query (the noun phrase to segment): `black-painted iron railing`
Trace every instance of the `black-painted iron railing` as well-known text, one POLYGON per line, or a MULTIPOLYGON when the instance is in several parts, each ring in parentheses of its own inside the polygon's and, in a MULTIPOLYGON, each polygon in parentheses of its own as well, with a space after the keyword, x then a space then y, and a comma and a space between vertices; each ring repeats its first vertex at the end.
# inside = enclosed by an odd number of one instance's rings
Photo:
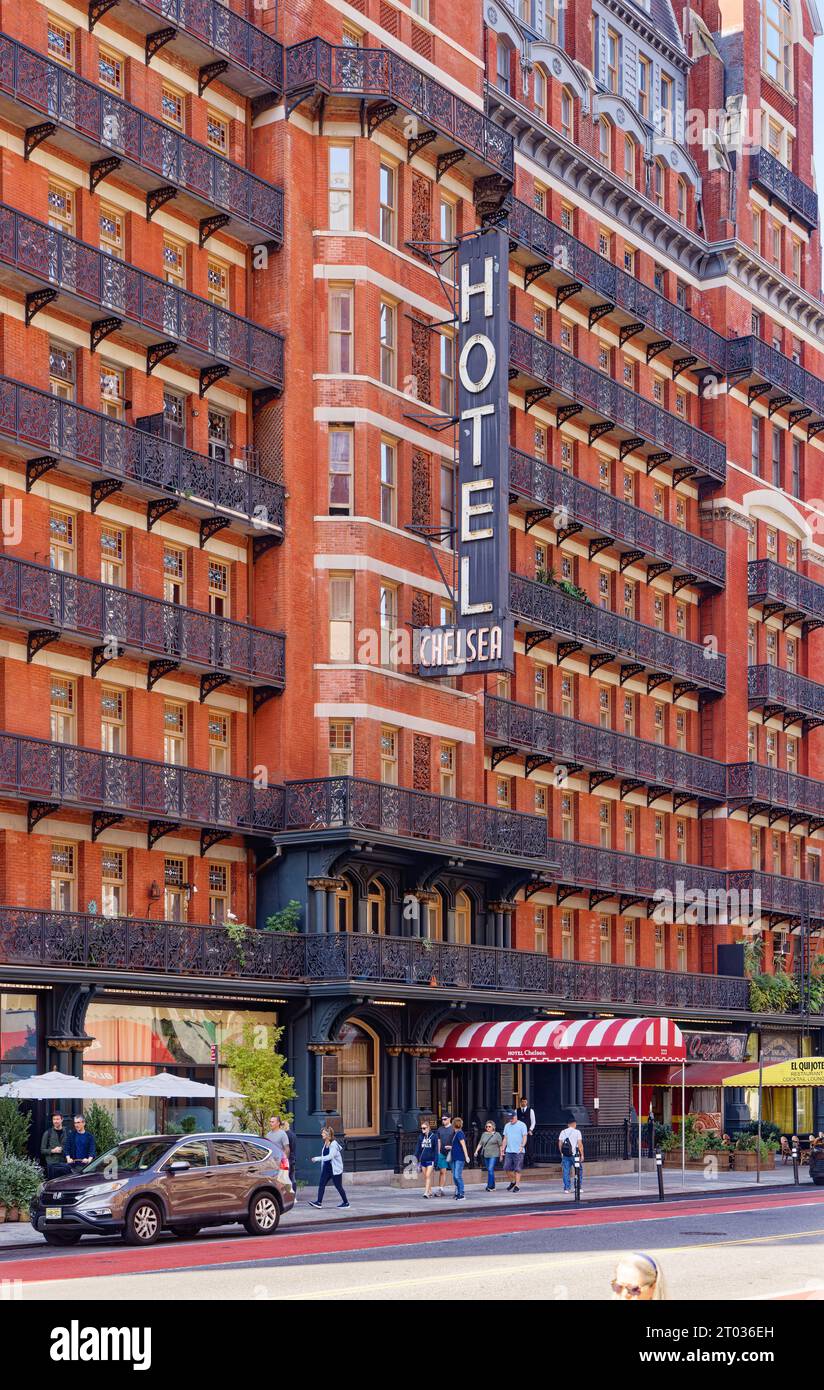
MULTIPOLYGON (((265 89, 280 93, 283 81, 283 47, 271 35, 220 0, 133 0, 144 10, 162 22, 157 27, 170 26, 212 50, 216 59, 227 59, 231 67, 219 79, 233 86, 232 64, 250 74, 265 89)), ((91 9, 106 8, 105 2, 91 0, 91 9)), ((276 0, 270 8, 276 15, 276 0)))
POLYGON ((768 559, 748 562, 748 596, 750 602, 773 601, 784 605, 786 609, 798 611, 800 617, 824 623, 824 585, 806 576, 768 559))
POLYGON ((766 149, 760 148, 751 153, 749 168, 750 183, 758 183, 771 195, 783 203, 789 209, 799 214, 811 228, 818 224, 818 199, 815 191, 766 149))
POLYGON ((765 341, 753 335, 730 339, 727 344, 727 371, 733 380, 740 374, 760 376, 776 390, 792 399, 789 403, 801 402, 818 416, 824 415, 824 382, 814 374, 765 341))
POLYGON ((731 802, 756 803, 818 817, 824 817, 824 784, 819 780, 789 772, 785 769, 766 766, 755 762, 745 762, 727 765, 727 797, 731 802))
POLYGON ((750 706, 754 708, 773 705, 780 709, 797 713, 806 720, 824 720, 824 685, 779 667, 766 664, 748 666, 748 697, 750 706))

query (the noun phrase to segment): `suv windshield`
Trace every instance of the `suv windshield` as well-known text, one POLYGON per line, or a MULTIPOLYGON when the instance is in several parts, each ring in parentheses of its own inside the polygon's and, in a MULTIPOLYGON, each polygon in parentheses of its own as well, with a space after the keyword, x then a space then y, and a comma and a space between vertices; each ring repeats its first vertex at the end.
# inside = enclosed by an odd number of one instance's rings
POLYGON ((158 1162, 178 1140, 172 1138, 148 1138, 122 1142, 95 1159, 84 1171, 100 1173, 105 1170, 109 1174, 114 1172, 121 1174, 145 1171, 158 1162))

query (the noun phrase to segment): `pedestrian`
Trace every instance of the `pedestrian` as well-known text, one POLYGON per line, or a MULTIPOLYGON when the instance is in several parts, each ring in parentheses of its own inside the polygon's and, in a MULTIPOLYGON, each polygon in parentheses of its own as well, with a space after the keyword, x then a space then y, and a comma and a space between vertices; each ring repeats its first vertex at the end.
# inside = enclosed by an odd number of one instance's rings
POLYGON ((66 1164, 71 1166, 73 1172, 78 1171, 82 1172, 96 1156, 96 1143, 93 1135, 85 1129, 85 1117, 81 1114, 76 1114, 73 1118, 74 1125, 73 1130, 66 1137, 65 1148, 66 1164))
POLYGON ((534 1159, 532 1153, 536 1123, 535 1113, 528 1101, 527 1097, 523 1096, 516 1112, 518 1119, 527 1127, 527 1138, 524 1151, 524 1166, 529 1167, 533 1166, 534 1159))
POLYGON ((516 1175, 510 1181, 506 1192, 520 1192, 519 1176, 523 1166, 525 1145, 528 1131, 526 1125, 518 1119, 514 1110, 503 1130, 504 1154, 504 1172, 516 1175))
POLYGON ((285 1159, 288 1166, 290 1159, 290 1147, 287 1126, 283 1124, 281 1117, 273 1114, 270 1118, 270 1129, 265 1136, 275 1151, 275 1156, 282 1167, 285 1159))
POLYGON ((439 1146, 436 1164, 438 1172, 438 1186, 435 1190, 435 1195, 444 1196, 446 1177, 451 1160, 451 1153, 455 1129, 453 1125, 451 1116, 447 1113, 442 1116, 441 1123, 436 1132, 439 1146))
POLYGON ((464 1167, 469 1161, 469 1155, 466 1142, 466 1136, 463 1130, 463 1119, 457 1116, 454 1120, 454 1131, 452 1143, 452 1164, 453 1182, 456 1189, 455 1200, 463 1200, 465 1196, 463 1176, 464 1167))
POLYGON ((349 1208, 350 1204, 346 1196, 342 1181, 343 1167, 343 1158, 340 1143, 335 1139, 333 1127, 327 1126, 321 1130, 323 1146, 321 1155, 312 1157, 312 1162, 321 1163, 320 1176, 317 1199, 309 1204, 312 1208, 321 1208, 326 1184, 331 1180, 341 1198, 339 1208, 349 1208))
POLYGON ((40 1147, 41 1160, 46 1169, 47 1178, 62 1175, 70 1171, 65 1161, 65 1146, 68 1135, 64 1124, 63 1115, 58 1111, 54 1111, 51 1117, 51 1125, 43 1134, 40 1147))
POLYGON ((416 1146, 415 1155, 419 1172, 423 1170, 425 1181, 423 1196, 426 1200, 432 1197, 432 1181, 435 1170, 439 1149, 437 1133, 433 1130, 429 1119, 421 1119, 421 1131, 416 1146))
POLYGON ((480 1156, 486 1168, 487 1176, 486 1192, 495 1191, 495 1168, 500 1156, 503 1143, 503 1138, 492 1120, 488 1120, 485 1124, 484 1130, 474 1153, 475 1158, 480 1156))
POLYGON ((570 1120, 570 1124, 559 1134, 558 1145, 562 1163, 563 1189, 565 1194, 570 1194, 572 1190, 570 1179, 575 1167, 575 1157, 577 1153, 579 1160, 579 1185, 582 1184, 584 1155, 583 1140, 581 1132, 575 1125, 574 1120, 570 1120))
POLYGON ((611 1284, 613 1300, 622 1301, 659 1301, 667 1299, 663 1272, 654 1258, 647 1253, 633 1252, 621 1256, 618 1261, 611 1284))
POLYGON ((291 1122, 287 1121, 285 1127, 288 1145, 289 1178, 295 1197, 297 1203, 296 1171, 297 1141, 295 1132, 292 1126, 291 1122))

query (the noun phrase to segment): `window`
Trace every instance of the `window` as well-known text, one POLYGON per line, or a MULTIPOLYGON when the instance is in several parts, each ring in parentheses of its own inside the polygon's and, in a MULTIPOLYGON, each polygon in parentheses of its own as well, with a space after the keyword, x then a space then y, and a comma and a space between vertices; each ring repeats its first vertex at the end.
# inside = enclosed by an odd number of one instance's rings
POLYGON ((173 284, 180 288, 185 287, 186 261, 186 248, 182 243, 164 234, 162 255, 164 278, 167 283, 173 284))
POLYGON ((123 420, 125 412, 125 370, 110 363, 100 362, 99 379, 102 411, 107 417, 123 420))
POLYGON ((767 730, 765 740, 765 758, 767 766, 773 768, 777 767, 777 737, 775 733, 767 730))
POLYGON ((164 390, 163 407, 163 438, 169 442, 185 446, 186 440, 186 398, 178 393, 168 390, 164 390))
POLYGON ((751 423, 751 466, 753 477, 761 477, 761 427, 759 417, 753 416, 751 423))
POLYGON ((348 286, 331 286, 329 292, 329 373, 351 373, 354 369, 354 289, 348 286))
POLYGON ((788 737, 786 740, 786 761, 787 771, 792 774, 797 774, 798 766, 798 743, 796 739, 788 737))
POLYGON ((394 669, 398 664, 398 589, 393 585, 381 582, 379 593, 380 647, 380 661, 382 666, 394 669))
POLYGON ((654 201, 659 208, 663 209, 665 204, 665 172, 663 164, 661 160, 655 160, 653 167, 653 185, 654 201))
POLYGON ((176 702, 164 701, 163 713, 164 729, 164 762, 171 766, 186 766, 185 711, 183 704, 176 702))
POLYGON ((624 921, 623 928, 624 952, 624 964, 628 966, 634 966, 636 962, 636 926, 634 921, 624 921))
POLYGON ((635 615, 636 604, 635 583, 625 580, 623 586, 623 614, 625 618, 634 619, 635 615))
POLYGON ((611 589, 610 574, 608 571, 600 570, 598 577, 598 606, 605 611, 610 608, 610 593, 611 589))
POLYGON ((535 180, 533 191, 533 206, 541 215, 545 215, 547 206, 547 190, 535 180))
POLYGON ((102 914, 106 917, 117 917, 125 914, 126 907, 125 872, 125 853, 106 847, 102 853, 101 860, 102 914))
POLYGON ((687 739, 687 717, 684 711, 677 711, 675 715, 675 735, 676 747, 678 751, 686 751, 687 739))
POLYGON ((636 175, 636 151, 635 141, 629 136, 625 136, 624 141, 624 177, 629 183, 634 184, 636 175))
POLYGON ((611 123, 602 116, 597 119, 597 133, 598 155, 600 162, 609 169, 611 162, 611 123))
POLYGON ((52 341, 49 345, 49 377, 51 394, 67 400, 75 400, 76 362, 74 350, 52 341))
POLYGON ((451 534, 454 527, 455 485, 455 469, 447 463, 442 463, 440 467, 440 495, 439 522, 441 530, 444 534, 446 544, 452 545, 453 538, 451 534))
POLYGON ((673 138, 674 132, 674 84, 671 77, 662 73, 660 84, 660 133, 669 138, 673 138))
POLYGON ((328 440, 329 489, 328 510, 331 515, 351 515, 353 510, 353 430, 346 428, 330 426, 328 440))
POLYGON ((563 473, 570 475, 574 472, 574 444, 570 441, 562 440, 560 446, 560 466, 563 473))
POLYGON ((802 246, 800 241, 796 238, 792 236, 791 243, 791 277, 797 284, 801 284, 802 252, 802 246))
POLYGON ((575 217, 574 208, 566 202, 561 203, 560 222, 562 230, 570 233, 574 233, 575 217))
POLYGON ((777 533, 774 528, 768 527, 766 531, 766 546, 767 558, 774 561, 777 560, 777 533))
POLYGON ((184 885, 186 881, 185 868, 185 862, 182 858, 172 857, 164 857, 164 916, 166 920, 176 922, 183 922, 185 918, 186 899, 184 885))
POLYGON ((797 659, 796 643, 795 639, 787 638, 786 645, 786 669, 791 673, 796 673, 797 659))
POLYGON ((534 813, 541 816, 546 817, 548 810, 548 803, 547 788, 542 785, 536 785, 534 791, 534 813))
POLYGON ((796 540, 788 537, 786 541, 786 564, 787 568, 793 571, 797 571, 797 566, 798 552, 796 540))
POLYGON ((228 562, 220 561, 209 555, 207 562, 208 570, 209 611, 212 615, 222 618, 228 618, 230 614, 230 570, 228 562))
POLYGON ((75 573, 75 519, 73 514, 52 508, 50 512, 49 521, 50 545, 50 568, 68 573, 75 573))
POLYGON ((229 269, 227 265, 210 257, 207 266, 207 291, 208 299, 213 303, 225 309, 229 309, 229 269))
POLYGON ((640 115, 646 119, 650 118, 651 62, 647 57, 639 54, 637 73, 637 104, 640 115))
POLYGON ((561 94, 561 102, 560 106, 561 116, 561 132, 567 140, 572 141, 574 138, 574 108, 573 99, 568 89, 564 88, 561 94))
POLYGON ((126 754, 125 703, 125 692, 114 687, 102 686, 101 691, 101 748, 103 752, 114 754, 126 754))
POLYGON ((165 82, 162 86, 160 110, 161 119, 168 124, 182 131, 184 123, 185 99, 183 93, 165 82))
POLYGON ((664 706, 656 703, 654 711, 654 742, 662 746, 665 742, 665 710, 664 706))
POLYGON ((747 733, 748 753, 748 761, 754 762, 758 760, 757 737, 757 728, 753 725, 749 725, 747 733))
POLYGON ((559 345, 565 351, 572 352, 574 345, 574 327, 570 321, 562 318, 560 321, 559 334, 559 345))
POLYGON ((353 765, 353 725, 350 721, 331 720, 329 726, 329 776, 351 776, 353 765))
POLYGON ((781 459, 782 437, 781 431, 774 426, 772 430, 771 449, 772 475, 773 486, 781 487, 781 459))
POLYGON ((395 245, 396 168, 381 162, 379 180, 380 202, 379 234, 381 240, 390 245, 395 245))
MULTIPOLYGON (((754 249, 761 255, 762 250, 762 216, 759 210, 754 209, 752 213, 752 236, 754 249)), ((754 329, 755 333, 759 330, 754 329)))
POLYGON ((599 726, 604 729, 608 729, 612 727, 611 709, 611 692, 609 687, 603 686, 598 686, 598 706, 599 726))
POLYGON ((561 796, 560 809, 560 819, 561 839, 566 842, 572 842, 574 839, 574 809, 573 796, 566 794, 561 796))
POLYGON ((179 547, 164 544, 163 555, 164 595, 165 601, 176 604, 183 604, 185 600, 185 551, 179 547))
POLYGON ((380 379, 383 385, 394 387, 396 383, 396 331, 397 313, 396 306, 382 300, 380 307, 379 320, 380 354, 380 379))
POLYGON ((442 196, 440 203, 440 240, 447 245, 454 243, 457 233, 457 210, 456 205, 452 200, 442 196))
POLYGON ((100 537, 101 558, 100 563, 100 575, 102 583, 123 587, 125 580, 125 532, 120 528, 105 524, 101 526, 100 537))
POLYGON ((623 256, 623 267, 625 272, 630 275, 634 275, 635 271, 635 250, 625 245, 623 256))
POLYGON ((58 21, 50 16, 47 19, 47 50, 49 58, 73 69, 75 61, 75 47, 74 30, 68 28, 58 21))
POLYGON ((209 147, 223 156, 228 156, 230 147, 230 132, 229 121, 210 108, 207 108, 206 117, 206 142, 209 147))
POLYGON ((663 924, 655 924, 654 931, 654 969, 662 970, 666 968, 666 957, 664 928, 663 924))
POLYGON ((101 205, 99 216, 100 246, 105 252, 116 259, 122 259, 124 251, 123 242, 123 221, 121 213, 112 207, 101 205))
POLYGON ((349 143, 340 144, 334 143, 329 145, 328 188, 328 224, 331 231, 348 231, 352 229, 353 200, 353 146, 349 143))
POLYGON ((685 226, 687 222, 687 186, 684 178, 678 178, 676 187, 677 193, 676 213, 678 222, 685 226))
POLYGON ((50 737, 52 742, 64 744, 76 744, 76 685, 75 680, 53 672, 50 678, 50 737))
POLYGON ((52 227, 71 234, 74 229, 74 192, 69 186, 50 180, 48 186, 47 194, 48 210, 48 224, 52 227))
POLYGON ((354 619, 353 614, 354 590, 354 581, 352 575, 331 574, 329 584, 329 621, 330 625, 329 656, 330 661, 338 661, 349 662, 353 660, 354 619))
POLYGON ((533 307, 533 331, 537 336, 545 339, 547 335, 547 311, 536 303, 533 307))
POLYGON ((573 676, 566 675, 561 678, 561 713, 563 717, 570 718, 574 717, 575 710, 574 687, 573 676))
POLYGON ((536 953, 546 953, 548 947, 547 932, 547 912, 545 908, 539 907, 534 910, 533 925, 534 923, 534 941, 533 948, 536 953))
POLYGON ((677 307, 685 311, 688 311, 688 290, 686 285, 681 279, 676 279, 676 301, 677 307))
POLYGON ((777 657, 777 634, 773 631, 767 631, 765 644, 766 650, 766 661, 768 665, 775 666, 778 664, 777 657))
POLYGON ((499 776, 495 778, 496 788, 496 804, 499 808, 508 809, 511 807, 511 778, 504 776, 499 776))
POLYGON ((612 957, 612 933, 610 919, 606 916, 599 917, 599 959, 602 964, 610 964, 612 957))
POLYGON ((230 908, 230 897, 229 893, 230 877, 230 864, 218 862, 210 862, 208 866, 209 906, 209 921, 213 924, 219 924, 225 922, 230 908))
POLYGON ((623 698, 623 732, 629 736, 634 736, 635 730, 635 704, 633 695, 625 695, 623 698))
POLYGON ((51 842, 51 910, 70 912, 76 910, 76 846, 69 842, 51 842))
POLYGON ((380 518, 383 523, 392 526, 397 526, 396 452, 396 444, 387 440, 382 440, 380 448, 380 518))
POLYGON ((630 808, 625 808, 623 815, 623 848, 625 853, 635 853, 635 816, 634 811, 630 808))
POLYGON ((221 464, 228 465, 230 461, 230 420, 228 415, 224 412, 210 408, 208 412, 208 457, 221 464))
POLYGON ((607 849, 611 848, 611 821, 610 804, 606 801, 601 801, 599 807, 598 821, 599 825, 599 843, 601 848, 607 849))
POLYGON ((620 93, 622 81, 622 41, 620 35, 611 29, 607 30, 607 87, 614 93, 620 93))
POLYGON ((561 913, 561 959, 570 961, 574 959, 574 938, 572 912, 566 911, 561 913))
POLYGON ((510 90, 510 50, 506 43, 498 36, 496 59, 496 82, 500 90, 508 94, 510 90))
POLYGON ((792 494, 798 498, 801 494, 801 468, 802 448, 801 441, 795 438, 792 441, 792 494))
POLYGON ((750 623, 747 630, 748 636, 748 665, 754 665, 757 661, 757 641, 755 625, 750 623))
POLYGON ((687 863, 687 829, 686 820, 677 817, 675 825, 676 851, 676 860, 680 863, 687 863))
POLYGON ((548 688, 547 673, 547 667, 541 663, 534 663, 533 668, 533 703, 535 708, 542 710, 547 710, 547 692, 548 688))
POLYGON ((440 744, 439 764, 440 784, 440 795, 448 797, 456 797, 456 744, 442 740, 440 744))
POLYGON ((381 880, 375 879, 369 883, 366 896, 366 929, 370 934, 381 935, 386 931, 386 892, 381 880))
POLYGON ((676 970, 683 975, 687 970, 687 944, 686 927, 676 927, 676 970))
POLYGON ((342 28, 342 46, 356 49, 362 47, 362 34, 357 30, 350 26, 344 24, 342 28))
POLYGON ((536 67, 533 74, 533 103, 542 117, 546 115, 546 79, 542 71, 536 67))
POLYGON ((398 785, 398 730, 389 726, 382 726, 380 732, 380 780, 383 784, 392 785, 398 785))
POLYGON ((654 857, 658 859, 662 859, 666 857, 665 843, 664 817, 657 813, 654 818, 654 857))
POLYGON ((763 0, 762 17, 762 66, 770 78, 787 91, 792 91, 792 24, 788 0, 763 0))
POLYGON ((441 412, 445 415, 452 416, 455 412, 455 340, 451 335, 443 332, 439 335, 440 348, 439 353, 440 405, 441 412))
POLYGON ((536 425, 534 429, 533 440, 533 444, 535 456, 543 462, 546 462, 547 456, 547 430, 542 426, 536 425))
POLYGON ((337 1041, 343 1043, 342 1048, 322 1058, 322 1078, 321 1107, 325 1112, 340 1114, 342 1128, 347 1135, 365 1135, 377 1132, 379 1109, 376 1037, 363 1023, 349 1020, 339 1030, 337 1041))

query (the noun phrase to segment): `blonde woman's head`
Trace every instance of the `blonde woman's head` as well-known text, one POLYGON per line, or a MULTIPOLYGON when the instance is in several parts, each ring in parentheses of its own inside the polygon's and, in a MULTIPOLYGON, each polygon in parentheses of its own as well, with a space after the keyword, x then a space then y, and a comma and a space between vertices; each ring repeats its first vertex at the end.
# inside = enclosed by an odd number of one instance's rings
POLYGON ((630 1252, 619 1257, 612 1281, 613 1299, 623 1301, 658 1301, 666 1298, 664 1279, 662 1271, 653 1257, 642 1252, 630 1252))

